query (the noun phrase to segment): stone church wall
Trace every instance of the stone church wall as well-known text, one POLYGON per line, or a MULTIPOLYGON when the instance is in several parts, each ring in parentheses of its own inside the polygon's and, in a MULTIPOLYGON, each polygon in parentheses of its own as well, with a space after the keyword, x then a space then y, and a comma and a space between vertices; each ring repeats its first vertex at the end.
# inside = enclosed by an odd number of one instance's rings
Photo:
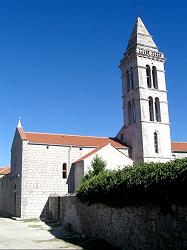
POLYGON ((173 152, 172 157, 173 155, 173 159, 178 159, 187 158, 187 152, 173 152))
POLYGON ((21 217, 40 217, 44 216, 45 212, 45 208, 47 204, 49 196, 53 195, 57 195, 61 196, 68 193, 68 189, 72 181, 73 175, 71 167, 72 163, 83 155, 94 149, 92 148, 85 148, 81 149, 78 147, 60 146, 33 144, 24 141, 23 147, 22 172, 22 200, 21 217), (67 179, 63 178, 62 173, 62 169, 63 163, 67 163, 67 179))
POLYGON ((11 150, 11 173, 2 177, 0 180, 0 212, 3 213, 15 216, 21 216, 21 186, 22 158, 22 140, 17 130, 16 131, 11 150))
POLYGON ((14 137, 12 146, 11 151, 11 173, 9 177, 10 177, 10 187, 9 185, 10 191, 10 205, 9 203, 10 209, 10 214, 16 216, 20 217, 21 215, 21 194, 22 188, 21 184, 22 180, 22 156, 23 142, 17 129, 14 137))
POLYGON ((149 249, 147 250, 164 249, 187 249, 187 207, 183 207, 172 205, 167 212, 162 211, 160 207, 151 205, 135 207, 129 207, 118 209, 104 206, 100 204, 96 204, 89 206, 80 202, 74 195, 61 197, 50 197, 49 202, 50 206, 49 213, 52 217, 50 218, 58 218, 63 225, 79 233, 87 236, 91 238, 108 240, 108 242, 125 250, 138 249, 149 249))

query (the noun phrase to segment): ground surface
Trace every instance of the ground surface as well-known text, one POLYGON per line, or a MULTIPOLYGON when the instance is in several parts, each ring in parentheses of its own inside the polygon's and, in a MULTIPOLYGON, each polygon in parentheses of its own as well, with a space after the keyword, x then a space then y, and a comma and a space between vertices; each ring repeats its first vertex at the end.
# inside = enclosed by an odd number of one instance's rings
POLYGON ((17 221, 7 218, 0 217, 0 249, 68 249, 66 250, 84 249, 78 245, 81 244, 72 244, 69 242, 77 242, 81 239, 78 235, 66 232, 60 227, 56 227, 52 228, 48 226, 44 223, 40 221, 34 220, 27 221, 21 220, 23 221, 17 221))

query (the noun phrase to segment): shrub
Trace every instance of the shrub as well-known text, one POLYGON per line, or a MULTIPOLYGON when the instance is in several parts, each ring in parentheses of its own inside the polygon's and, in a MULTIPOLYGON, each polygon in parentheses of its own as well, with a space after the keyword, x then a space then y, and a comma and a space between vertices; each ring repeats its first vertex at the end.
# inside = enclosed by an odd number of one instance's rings
POLYGON ((184 193, 187 187, 187 158, 183 159, 180 159, 166 163, 158 163, 140 164, 133 167, 126 167, 121 170, 111 171, 103 171, 89 179, 85 179, 77 193, 77 197, 82 201, 90 204, 95 203, 101 203, 116 207, 120 207, 130 205, 139 205, 149 203, 158 203, 163 205, 168 202, 181 203, 179 204, 187 203, 187 199, 184 193))

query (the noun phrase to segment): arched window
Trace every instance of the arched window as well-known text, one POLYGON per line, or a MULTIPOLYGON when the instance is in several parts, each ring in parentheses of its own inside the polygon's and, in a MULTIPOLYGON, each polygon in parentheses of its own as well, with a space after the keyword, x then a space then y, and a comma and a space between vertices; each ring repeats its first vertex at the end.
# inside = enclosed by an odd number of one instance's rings
POLYGON ((126 73, 127 83, 127 92, 131 91, 130 90, 130 75, 128 69, 126 73))
POLYGON ((158 85, 157 74, 157 70, 155 66, 153 66, 152 69, 152 73, 153 83, 153 87, 156 89, 158 89, 158 85))
POLYGON ((147 98, 149 99, 149 111, 150 121, 154 121, 154 117, 153 104, 153 98, 151 97, 147 98))
POLYGON ((128 116, 129 124, 132 124, 132 106, 130 100, 128 103, 128 116))
POLYGON ((132 122, 135 123, 136 121, 136 111, 135 100, 133 100, 132 103, 132 122))
POLYGON ((62 170, 62 178, 65 179, 67 178, 67 164, 65 163, 63 163, 62 170))
POLYGON ((150 89, 151 87, 151 70, 149 65, 146 65, 146 73, 147 81, 147 85, 150 89))
POLYGON ((160 106, 160 104, 159 97, 158 99, 156 96, 155 101, 155 110, 156 120, 157 122, 161 122, 160 106))
POLYGON ((158 133, 156 132, 154 132, 154 145, 155 153, 158 153, 159 149, 158 140, 158 133))
POLYGON ((131 84, 131 88, 133 91, 134 87, 134 79, 133 70, 132 66, 130 70, 131 84))

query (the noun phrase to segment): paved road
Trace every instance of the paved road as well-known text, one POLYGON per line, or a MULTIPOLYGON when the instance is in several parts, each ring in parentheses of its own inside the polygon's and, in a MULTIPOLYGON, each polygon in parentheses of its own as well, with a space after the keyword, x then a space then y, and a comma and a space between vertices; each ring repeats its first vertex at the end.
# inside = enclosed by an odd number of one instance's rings
POLYGON ((79 246, 71 243, 73 238, 76 238, 76 235, 68 237, 67 232, 63 232, 63 229, 59 227, 53 228, 53 229, 42 222, 37 220, 27 221, 16 221, 8 218, 4 218, 0 217, 0 249, 65 249, 70 250, 84 249, 79 246), (61 239, 58 238, 65 238, 65 241, 61 239))

